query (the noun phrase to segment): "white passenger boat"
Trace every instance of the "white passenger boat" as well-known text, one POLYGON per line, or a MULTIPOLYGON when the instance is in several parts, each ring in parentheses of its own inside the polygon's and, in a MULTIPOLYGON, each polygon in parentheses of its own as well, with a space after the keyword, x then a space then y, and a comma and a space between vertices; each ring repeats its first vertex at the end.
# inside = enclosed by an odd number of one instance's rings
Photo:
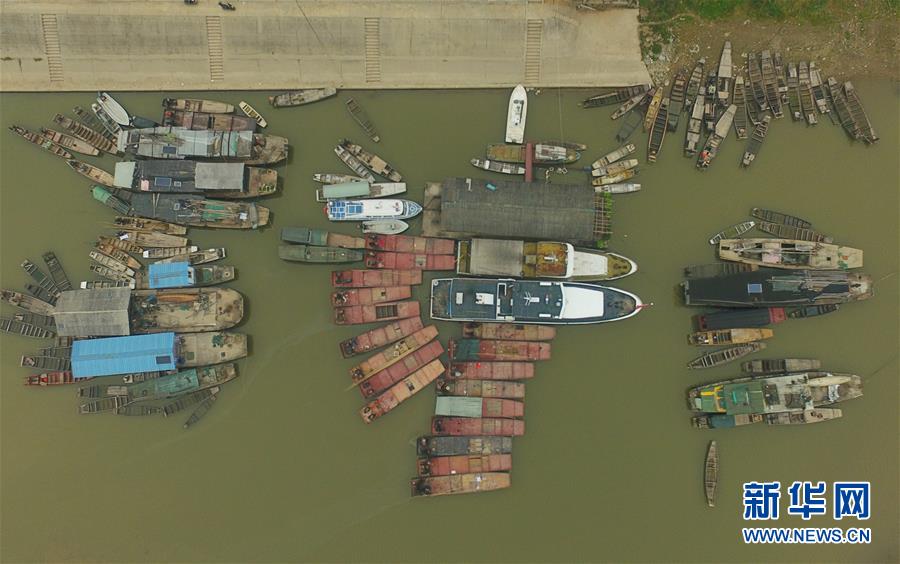
POLYGON ((326 214, 331 221, 359 221, 389 219, 404 219, 411 218, 422 212, 422 205, 408 200, 396 199, 342 200, 328 200, 325 208, 326 214))
POLYGON ((525 89, 522 85, 518 85, 511 94, 508 109, 508 114, 505 141, 508 143, 515 143, 520 144, 524 142, 524 136, 527 113, 527 93, 525 89))
POLYGON ((125 126, 129 126, 131 123, 131 118, 127 111, 114 99, 107 92, 99 92, 97 98, 97 102, 110 118, 120 125, 125 126))

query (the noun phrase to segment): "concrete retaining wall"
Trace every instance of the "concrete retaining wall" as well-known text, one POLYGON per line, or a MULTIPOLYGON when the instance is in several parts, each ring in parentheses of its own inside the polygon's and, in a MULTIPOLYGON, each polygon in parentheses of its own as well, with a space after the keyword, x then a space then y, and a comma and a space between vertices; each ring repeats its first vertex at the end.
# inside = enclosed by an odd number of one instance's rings
POLYGON ((650 82, 640 57, 637 10, 577 11, 570 1, 510 0, 478 1, 452 0, 274 0, 232 1, 238 10, 225 12, 212 0, 199 0, 197 5, 186 5, 179 0, 4 0, 0 8, 0 91, 289 89, 318 86, 346 88, 441 88, 508 87, 520 83, 532 86, 614 86, 650 82))

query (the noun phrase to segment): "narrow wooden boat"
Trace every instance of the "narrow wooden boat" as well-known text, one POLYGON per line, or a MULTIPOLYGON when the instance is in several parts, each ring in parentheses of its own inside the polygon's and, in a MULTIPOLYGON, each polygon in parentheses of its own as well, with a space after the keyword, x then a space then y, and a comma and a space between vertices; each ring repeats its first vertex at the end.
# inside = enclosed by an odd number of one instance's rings
POLYGON ((862 136, 863 141, 869 144, 877 142, 879 138, 876 133, 866 113, 856 90, 850 81, 846 81, 843 86, 843 91, 851 114, 862 136))
POLYGON ((548 145, 557 146, 572 150, 579 152, 584 152, 589 148, 586 144, 568 141, 558 140, 546 140, 541 142, 542 143, 548 145))
POLYGON ((623 160, 617 161, 605 167, 591 169, 591 176, 594 177, 610 176, 619 174, 627 170, 636 168, 639 164, 637 159, 627 159, 623 160))
POLYGON ((655 92, 650 100, 648 108, 643 121, 643 127, 644 131, 649 131, 657 117, 663 98, 664 90, 662 86, 656 88, 655 92))
POLYGON ((114 179, 112 174, 106 171, 92 165, 74 159, 70 159, 65 161, 68 166, 78 173, 93 181, 108 187, 114 187, 114 179))
POLYGON ((637 169, 630 169, 614 174, 595 178, 591 181, 593 186, 603 186, 615 184, 619 184, 634 177, 637 173, 637 169))
POLYGON ((711 441, 709 445, 705 460, 704 469, 704 488, 707 503, 709 507, 714 507, 716 502, 716 498, 718 482, 718 478, 719 460, 716 441, 711 441))
POLYGON ((352 236, 318 229, 314 229, 303 227, 284 227, 281 232, 281 240, 285 242, 316 246, 324 246, 338 247, 350 249, 362 249, 366 247, 366 240, 361 237, 352 236))
POLYGON ((268 97, 269 102, 272 106, 277 108, 286 107, 293 107, 312 103, 332 97, 337 94, 337 89, 330 87, 318 89, 303 89, 295 91, 286 92, 275 96, 268 97))
POLYGON ((359 413, 364 422, 368 424, 389 412, 414 395, 424 389, 442 373, 444 368, 440 360, 433 361, 410 374, 394 384, 375 399, 360 409, 359 413))
POLYGON ((527 116, 527 93, 524 87, 520 84, 515 87, 510 96, 508 107, 505 140, 508 143, 523 143, 525 127, 527 116))
POLYGON ((80 281, 80 289, 91 289, 114 288, 127 287, 132 289, 136 289, 136 281, 132 280, 128 281, 120 280, 122 281, 102 280, 94 280, 90 281, 80 281))
POLYGON ((695 332, 688 336, 688 341, 690 345, 707 346, 734 345, 754 342, 770 338, 775 334, 771 329, 749 328, 737 328, 725 330, 695 332))
POLYGON ((524 341, 549 341, 556 337, 556 328, 538 325, 529 325, 506 323, 464 323, 463 328, 463 336, 467 338, 524 341))
POLYGON ((48 356, 32 355, 25 355, 20 357, 20 366, 35 370, 64 371, 71 371, 71 360, 68 358, 64 358, 48 356))
POLYGON ((11 319, 18 322, 36 326, 52 332, 55 332, 56 327, 54 318, 51 316, 42 315, 30 312, 18 312, 13 314, 11 319))
POLYGON ((547 360, 551 359, 551 343, 539 342, 470 339, 451 339, 448 347, 450 358, 456 361, 526 361, 547 360))
POLYGON ((524 402, 516 400, 499 398, 469 397, 457 396, 437 396, 435 404, 435 415, 441 417, 476 417, 490 418, 494 417, 515 419, 524 417, 525 406, 524 402))
POLYGON ((641 187, 641 183, 615 183, 613 184, 609 184, 597 187, 597 186, 594 187, 595 193, 599 194, 603 193, 618 194, 631 193, 640 191, 641 187))
POLYGON ((800 90, 800 81, 797 66, 793 63, 788 63, 787 70, 786 81, 788 89, 788 97, 791 117, 795 121, 799 121, 803 119, 803 110, 801 105, 800 90))
POLYGON ((342 146, 338 145, 334 150, 335 154, 355 173, 366 181, 371 182, 375 180, 374 176, 362 162, 355 156, 342 146))
POLYGON ((365 248, 371 250, 405 253, 418 253, 430 255, 456 255, 456 241, 452 239, 429 237, 399 236, 393 235, 368 235, 365 239, 365 248))
POLYGON ((399 301, 411 297, 411 286, 393 286, 389 287, 360 288, 356 289, 345 289, 331 293, 331 302, 333 306, 369 305, 374 304, 399 301))
POLYGON ((432 419, 431 431, 433 435, 446 436, 466 436, 473 435, 496 436, 522 436, 525 432, 525 422, 520 419, 496 418, 443 417, 435 415, 432 419))
POLYGON ((97 104, 103 109, 105 114, 120 126, 130 126, 132 121, 130 115, 119 102, 106 92, 99 92, 97 98, 97 104))
POLYGON ((808 125, 816 125, 818 122, 816 106, 813 96, 808 62, 800 61, 798 70, 799 76, 799 88, 803 117, 806 121, 808 125))
POLYGON ((440 476, 453 476, 484 472, 508 472, 512 465, 512 457, 508 454, 502 454, 484 455, 476 454, 474 455, 463 455, 423 458, 417 460, 417 468, 419 477, 440 476))
MULTIPOLYGON (((568 164, 577 161, 581 155, 580 151, 562 146, 543 143, 533 144, 533 161, 535 165, 568 164)), ((519 164, 526 163, 528 146, 524 145, 504 144, 489 144, 486 149, 487 158, 495 161, 519 164)))
POLYGON ((339 145, 345 149, 358 159, 363 165, 375 174, 382 176, 394 182, 401 182, 402 176, 395 168, 378 156, 366 150, 362 147, 345 139, 339 140, 339 145))
POLYGON ((863 250, 825 243, 783 239, 724 239, 719 242, 719 259, 745 263, 770 268, 813 270, 844 270, 863 267, 863 250))
POLYGON ((834 77, 829 77, 826 84, 831 99, 840 123, 845 132, 853 139, 857 140, 862 139, 863 135, 861 125, 857 123, 852 114, 845 95, 840 86, 834 77))
POLYGON ((762 327, 787 321, 787 315, 783 307, 764 307, 762 308, 739 308, 733 309, 725 308, 694 316, 695 324, 698 330, 703 331, 753 327, 762 327))
POLYGON ((24 286, 27 292, 32 296, 38 299, 55 305, 57 296, 35 284, 27 283, 24 286))
MULTIPOLYGON (((180 236, 157 232, 126 230, 121 230, 117 235, 120 240, 132 243, 138 247, 151 248, 179 248, 175 254, 197 251, 196 247, 189 246, 189 241, 187 237, 180 236), (189 252, 184 249, 191 249, 189 252)), ((146 258, 166 258, 163 256, 158 256, 155 253, 146 258)))
POLYGON ((779 118, 783 117, 782 104, 778 92, 777 74, 769 51, 765 50, 761 52, 760 64, 761 73, 766 99, 768 106, 775 118, 779 118))
POLYGON ((628 99, 611 114, 611 119, 615 120, 625 115, 644 101, 647 96, 647 92, 642 92, 628 99))
POLYGON ((748 221, 733 225, 721 231, 708 240, 711 245, 717 244, 721 239, 733 239, 739 237, 751 229, 757 224, 753 221, 748 221))
MULTIPOLYGON (((392 365, 381 370, 360 382, 356 382, 352 385, 358 385, 361 395, 366 399, 371 399, 389 390, 417 371, 436 361, 444 352, 443 345, 435 339, 410 354, 404 357, 403 361, 392 365)), ((439 374, 433 375, 437 376, 445 370, 441 364, 439 374)))
POLYGON ((751 96, 747 100, 747 107, 748 115, 752 123, 759 123, 761 117, 764 112, 768 111, 769 107, 766 97, 764 84, 759 63, 756 57, 756 53, 750 52, 747 55, 748 76, 751 96))
POLYGON ((71 384, 77 382, 83 382, 92 378, 83 378, 76 380, 71 371, 56 371, 54 372, 48 372, 25 377, 23 383, 27 386, 50 386, 71 384))
POLYGON ((104 129, 111 135, 115 136, 122 131, 121 127, 112 117, 108 115, 103 107, 97 103, 92 103, 90 107, 97 120, 104 129))
POLYGON ((689 279, 703 278, 724 277, 743 272, 747 272, 758 269, 754 266, 740 263, 728 263, 718 262, 716 263, 689 266, 684 268, 684 276, 689 279))
POLYGON ((733 122, 734 131, 738 139, 746 139, 748 136, 748 130, 746 104, 744 85, 744 79, 742 75, 738 74, 734 80, 734 87, 733 100, 737 110, 733 122))
POLYGON ((683 154, 687 157, 693 156, 699 150, 703 126, 703 122, 704 100, 702 96, 697 96, 691 109, 686 134, 683 154))
POLYGON ((525 168, 526 167, 511 163, 498 162, 485 159, 474 158, 469 161, 475 167, 485 170, 504 174, 519 175, 525 175, 525 168))
POLYGON ((353 120, 364 130, 371 140, 377 143, 380 141, 380 137, 374 125, 368 115, 358 103, 352 98, 348 98, 345 103, 345 105, 353 120))
POLYGON ((209 390, 209 397, 201 401, 183 425, 183 429, 188 429, 199 422, 211 409, 217 400, 220 387, 217 386, 209 390))
POLYGON ((355 337, 342 341, 339 345, 343 357, 348 358, 369 352, 400 340, 422 329, 424 325, 420 318, 409 318, 388 323, 379 327, 365 332, 355 337))
POLYGON ((351 306, 334 308, 334 322, 338 325, 349 325, 371 323, 396 320, 420 316, 420 305, 418 301, 408 301, 390 304, 363 306, 351 306))
POLYGON ((661 102, 659 109, 649 134, 647 159, 649 163, 656 162, 659 152, 663 143, 668 126, 668 114, 670 103, 669 97, 664 97, 661 102))
POLYGON ((331 281, 333 288, 356 288, 390 286, 417 285, 422 283, 422 270, 371 270, 351 270, 333 271, 331 281))
POLYGON ((67 159, 73 158, 71 153, 51 140, 39 134, 30 131, 16 125, 11 125, 9 129, 23 138, 57 156, 67 159))
POLYGON ((398 253, 379 251, 366 251, 365 264, 367 268, 379 269, 408 270, 414 269, 427 270, 456 270, 456 255, 437 255, 418 253, 398 253))
POLYGON ((691 73, 687 83, 685 98, 683 104, 683 110, 688 111, 692 108, 697 97, 700 92, 703 83, 705 60, 706 59, 701 57, 695 65, 691 73))
POLYGON ((49 274, 57 288, 62 291, 66 291, 72 289, 72 285, 55 254, 49 250, 41 256, 47 266, 49 274))
POLYGON ((282 260, 299 262, 318 263, 336 263, 357 262, 364 259, 364 253, 359 250, 355 250, 338 247, 316 246, 298 244, 278 245, 278 255, 282 260))
POLYGON ((417 350, 423 347, 436 338, 438 334, 437 326, 431 325, 425 327, 394 343, 389 349, 373 355, 349 370, 352 383, 358 384, 387 368, 399 362, 417 350))
POLYGON ((102 236, 98 238, 98 243, 108 244, 113 247, 135 255, 142 255, 144 249, 127 239, 121 239, 117 237, 106 237, 102 236))
POLYGON ((816 66, 814 62, 809 62, 810 80, 810 84, 816 107, 820 114, 829 114, 831 110, 828 104, 826 95, 824 82, 821 76, 820 70, 816 66))
POLYGON ((820 305, 812 305, 793 309, 788 312, 788 317, 793 318, 805 318, 823 315, 837 311, 841 306, 838 304, 822 304, 820 305))
POLYGON ((750 213, 751 216, 766 222, 780 224, 802 228, 808 228, 812 227, 811 222, 798 217, 785 214, 777 211, 760 208, 753 208, 750 213))
POLYGON ((404 221, 396 219, 386 220, 363 221, 360 226, 364 234, 373 234, 394 235, 402 233, 409 228, 409 224, 404 221))
POLYGON ((149 248, 143 251, 142 256, 145 258, 153 260, 168 259, 183 256, 197 251, 199 249, 195 246, 188 246, 186 247, 159 247, 149 248))
POLYGON ((90 258, 97 263, 118 272, 123 273, 134 278, 135 270, 129 267, 124 263, 119 261, 108 255, 106 255, 96 249, 88 253, 90 258))
POLYGON ((103 265, 95 264, 89 265, 89 270, 97 274, 102 277, 113 281, 126 283, 127 286, 134 288, 136 283, 134 277, 125 273, 108 267, 103 265))
POLYGON ((707 170, 717 155, 721 144, 727 136, 732 126, 733 119, 737 111, 736 106, 732 104, 722 115, 716 124, 714 130, 709 136, 703 148, 699 153, 696 168, 702 171, 707 170))
POLYGON ((714 131, 717 119, 721 114, 717 98, 717 78, 714 71, 710 71, 707 76, 705 86, 703 90, 703 123, 706 131, 710 132, 714 131))
POLYGON ((742 158, 741 166, 745 168, 750 166, 755 160, 760 150, 764 140, 767 134, 771 118, 767 113, 755 126, 742 158))
POLYGON ((129 214, 134 212, 129 201, 125 200, 114 194, 119 194, 118 188, 111 191, 105 187, 95 183, 91 188, 91 196, 97 201, 121 214, 129 214))
MULTIPOLYGON (((243 115, 225 114, 176 110, 169 109, 163 112, 162 125, 183 128, 194 131, 201 131, 214 130, 230 132, 240 132, 244 131, 255 132, 258 125, 254 118, 243 115)), ((158 127, 155 124, 142 127, 158 127)))
POLYGON ((201 404, 220 391, 220 386, 212 386, 214 387, 204 389, 191 393, 177 397, 173 400, 164 404, 161 411, 164 417, 169 417, 177 413, 201 404))
POLYGON ((4 301, 11 305, 32 313, 45 316, 52 316, 55 310, 54 306, 51 304, 28 295, 18 292, 4 289, 0 291, 0 300, 4 301))
POLYGON ((717 102, 720 107, 726 108, 734 102, 731 100, 733 76, 732 53, 732 46, 730 41, 726 40, 724 43, 717 71, 717 102))
POLYGON ((510 474, 502 472, 486 472, 482 473, 459 474, 447 476, 437 476, 411 479, 411 492, 413 497, 446 495, 483 492, 507 488, 511 485, 510 474))
POLYGON ((673 80, 673 84, 669 94, 670 102, 668 109, 667 129, 672 132, 676 131, 680 120, 680 116, 684 108, 685 93, 686 85, 686 79, 682 71, 678 71, 673 80))
POLYGON ((187 233, 187 227, 159 220, 130 216, 118 216, 114 219, 113 226, 115 227, 132 231, 142 231, 162 233, 172 235, 183 235, 187 233))
POLYGON ((101 151, 112 154, 118 154, 116 144, 104 134, 94 130, 76 121, 57 113, 52 120, 60 126, 60 127, 73 136, 87 143, 101 151))
POLYGON ((618 148, 598 159, 591 164, 591 169, 598 169, 608 167, 610 164, 620 160, 629 155, 635 152, 636 148, 633 143, 629 143, 618 148))
POLYGON ((832 243, 832 238, 816 232, 810 229, 763 221, 759 221, 757 226, 760 230, 780 238, 816 242, 832 243))
POLYGON ((741 363, 741 372, 745 374, 757 375, 764 374, 802 372, 821 369, 821 362, 816 359, 784 358, 782 359, 761 359, 746 361, 741 363))
POLYGON ((163 108, 188 111, 225 114, 234 112, 235 108, 233 105, 217 101, 201 99, 196 99, 164 98, 162 104, 163 108))
POLYGON ((785 69, 781 54, 782 53, 776 51, 772 58, 775 71, 777 86, 777 90, 782 110, 783 109, 788 107, 789 103, 789 95, 785 69))
POLYGON ((52 278, 46 274, 35 264, 28 260, 24 260, 20 265, 25 272, 44 290, 55 299, 61 291, 56 285, 52 278))
POLYGON ((771 413, 763 415, 764 422, 768 425, 789 425, 817 423, 835 419, 842 417, 842 410, 835 408, 818 408, 799 412, 785 412, 771 413))
POLYGON ((765 343, 754 342, 721 349, 707 353, 689 362, 687 366, 692 369, 704 369, 718 366, 732 362, 750 354, 755 353, 765 348, 765 343))
POLYGON ((0 331, 12 334, 17 334, 26 337, 46 339, 55 337, 56 333, 49 329, 36 325, 19 321, 14 318, 5 318, 0 318, 0 331))
POLYGON ((631 136, 640 126, 643 121, 643 117, 638 109, 634 109, 626 114, 616 134, 616 142, 623 143, 628 140, 631 136))
POLYGON ((599 94, 590 97, 586 99, 579 104, 582 108, 592 108, 620 103, 639 94, 647 92, 649 85, 644 84, 637 85, 605 91, 599 94))
POLYGON ((212 262, 226 258, 226 248, 212 248, 210 249, 199 250, 187 253, 183 253, 155 261, 159 263, 186 262, 193 266, 212 262))
POLYGON ((523 399, 525 395, 525 384, 518 382, 490 380, 472 380, 468 379, 450 380, 439 378, 436 383, 436 388, 438 395, 449 396, 490 398, 523 399))
POLYGON ((313 176, 313 180, 324 184, 339 184, 355 182, 367 182, 367 179, 357 176, 329 173, 315 173, 313 176))
POLYGON ((100 150, 88 143, 72 135, 65 134, 52 129, 42 127, 40 130, 43 137, 51 141, 59 146, 69 150, 91 156, 96 156, 100 154, 100 150))
POLYGON ((254 120, 261 128, 267 127, 267 122, 263 116, 254 108, 248 103, 244 101, 240 101, 239 106, 240 110, 247 116, 254 120))
POLYGON ((449 380, 460 379, 491 380, 518 380, 529 379, 534 376, 534 364, 530 362, 514 362, 510 361, 490 362, 474 361, 476 362, 452 362, 448 367, 445 379, 449 380))
POLYGON ((138 260, 126 252, 107 243, 98 243, 95 244, 95 248, 101 253, 125 265, 135 271, 141 270, 143 266, 138 260))

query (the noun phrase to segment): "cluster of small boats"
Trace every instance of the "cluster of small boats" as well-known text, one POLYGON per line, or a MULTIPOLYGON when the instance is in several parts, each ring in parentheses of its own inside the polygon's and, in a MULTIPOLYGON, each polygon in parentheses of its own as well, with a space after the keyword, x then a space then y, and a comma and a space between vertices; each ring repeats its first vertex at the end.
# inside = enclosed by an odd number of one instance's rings
POLYGON ((696 168, 702 171, 710 167, 724 141, 733 129, 736 139, 748 140, 739 165, 749 167, 757 158, 773 118, 782 118, 787 111, 794 120, 814 125, 824 116, 841 125, 852 139, 874 144, 878 139, 854 86, 850 81, 841 83, 832 76, 825 80, 814 62, 784 63, 780 54, 764 50, 760 53, 748 52, 745 67, 733 63, 731 41, 725 41, 717 67, 707 68, 706 58, 700 58, 691 70, 678 70, 670 83, 655 86, 639 85, 607 91, 584 100, 581 107, 590 108, 620 104, 610 117, 615 120, 623 119, 615 139, 624 144, 641 125, 648 134, 647 161, 656 162, 667 133, 676 133, 680 121, 687 121, 683 152, 685 157, 696 158, 696 168))

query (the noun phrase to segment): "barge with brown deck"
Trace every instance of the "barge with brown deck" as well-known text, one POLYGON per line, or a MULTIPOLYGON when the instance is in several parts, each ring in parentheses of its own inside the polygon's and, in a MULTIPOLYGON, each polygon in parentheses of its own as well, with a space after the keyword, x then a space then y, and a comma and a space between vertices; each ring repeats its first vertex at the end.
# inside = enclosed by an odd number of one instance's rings
POLYGON ((378 270, 345 270, 332 272, 332 288, 356 288, 413 285, 422 284, 422 270, 408 270, 380 269, 378 270))
POLYGON ((342 341, 339 346, 343 357, 346 358, 365 353, 390 344, 403 338, 423 328, 423 321, 417 317, 395 321, 363 333, 355 337, 342 341))

